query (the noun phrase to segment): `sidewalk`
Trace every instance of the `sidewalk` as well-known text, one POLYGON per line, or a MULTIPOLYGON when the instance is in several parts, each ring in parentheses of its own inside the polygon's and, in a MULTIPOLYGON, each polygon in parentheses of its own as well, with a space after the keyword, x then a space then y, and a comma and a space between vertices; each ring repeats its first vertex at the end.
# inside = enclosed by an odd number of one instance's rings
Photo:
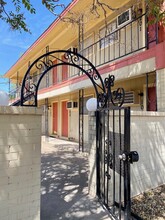
POLYGON ((103 220, 107 220, 111 219, 107 211, 103 209, 99 203, 88 195, 88 158, 86 153, 82 153, 78 151, 78 144, 73 142, 60 140, 53 138, 49 138, 45 141, 44 139, 42 142, 42 163, 41 170, 42 168, 41 181, 41 220, 103 220))

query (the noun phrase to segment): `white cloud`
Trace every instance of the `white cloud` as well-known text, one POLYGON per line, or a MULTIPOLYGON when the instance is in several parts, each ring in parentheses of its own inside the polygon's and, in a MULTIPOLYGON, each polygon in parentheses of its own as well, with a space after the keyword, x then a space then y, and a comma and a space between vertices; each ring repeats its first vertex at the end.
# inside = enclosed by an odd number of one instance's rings
POLYGON ((12 36, 8 36, 10 37, 4 37, 2 41, 1 40, 1 44, 9 46, 16 47, 23 49, 27 49, 29 46, 29 44, 22 40, 14 38, 16 39, 13 40, 12 36))

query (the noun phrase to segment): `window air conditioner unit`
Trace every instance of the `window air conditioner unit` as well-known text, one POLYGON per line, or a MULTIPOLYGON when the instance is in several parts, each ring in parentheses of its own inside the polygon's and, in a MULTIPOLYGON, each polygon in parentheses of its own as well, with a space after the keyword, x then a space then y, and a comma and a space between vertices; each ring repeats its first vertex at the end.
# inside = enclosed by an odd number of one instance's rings
POLYGON ((68 101, 67 104, 67 109, 73 109, 78 108, 78 102, 74 101, 68 101))
POLYGON ((71 47, 66 50, 76 53, 78 52, 78 49, 75 47, 71 47))
POLYGON ((139 104, 140 102, 140 98, 137 91, 129 91, 125 92, 125 95, 124 104, 139 104))
POLYGON ((131 21, 132 19, 132 11, 130 7, 129 9, 124 12, 117 17, 117 27, 119 28, 125 25, 131 21))

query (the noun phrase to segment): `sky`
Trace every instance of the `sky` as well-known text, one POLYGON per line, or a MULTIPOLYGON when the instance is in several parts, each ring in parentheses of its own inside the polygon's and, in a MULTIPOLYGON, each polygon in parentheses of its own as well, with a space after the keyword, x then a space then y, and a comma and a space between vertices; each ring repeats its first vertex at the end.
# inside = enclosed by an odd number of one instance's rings
MULTIPOLYGON (((36 10, 36 14, 30 14, 29 12, 25 11, 26 22, 32 34, 27 33, 23 32, 21 33, 18 31, 14 31, 10 30, 9 26, 3 21, 0 20, 0 75, 4 75, 10 68, 13 64, 14 65, 19 58, 37 39, 49 26, 56 18, 53 14, 48 11, 42 4, 42 0, 30 0, 31 3, 36 10)), ((9 92, 9 80, 1 78, 0 76, 0 90, 2 91, 9 92)), ((72 1, 70 0, 60 0, 60 3, 65 3, 63 4, 67 5, 72 1)), ((60 12, 61 8, 57 8, 57 12, 60 12)), ((12 10, 12 7, 8 9, 12 10)), ((11 7, 11 3, 10 6, 8 7, 11 7)))

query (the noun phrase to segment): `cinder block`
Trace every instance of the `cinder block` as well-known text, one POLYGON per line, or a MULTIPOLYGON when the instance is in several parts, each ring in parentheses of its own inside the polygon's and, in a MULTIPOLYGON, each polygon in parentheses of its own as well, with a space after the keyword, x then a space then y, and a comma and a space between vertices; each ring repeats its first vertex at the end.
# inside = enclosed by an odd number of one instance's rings
POLYGON ((13 161, 14 160, 18 160, 18 153, 10 153, 5 155, 7 161, 8 160, 13 161))
POLYGON ((1 187, 7 185, 8 185, 9 179, 7 176, 2 177, 4 178, 0 178, 0 185, 1 187))
POLYGON ((8 213, 8 208, 5 208, 1 210, 0 213, 0 219, 4 219, 5 220, 5 217, 8 217, 9 211, 8 213))
POLYGON ((18 160, 9 160, 8 163, 8 167, 11 168, 19 167, 20 165, 20 161, 18 160))

